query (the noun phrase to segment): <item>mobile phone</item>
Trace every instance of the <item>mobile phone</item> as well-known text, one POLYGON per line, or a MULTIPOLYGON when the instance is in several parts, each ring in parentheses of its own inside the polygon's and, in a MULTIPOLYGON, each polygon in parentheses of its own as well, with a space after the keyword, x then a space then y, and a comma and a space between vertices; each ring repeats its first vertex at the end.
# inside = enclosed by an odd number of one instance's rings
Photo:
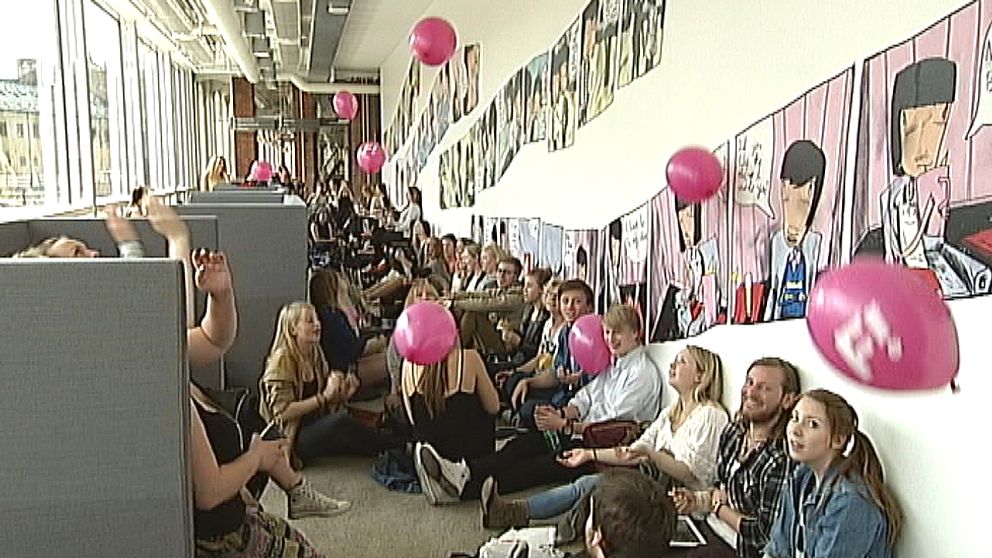
POLYGON ((268 441, 282 439, 284 435, 278 423, 274 421, 272 421, 265 427, 261 433, 261 438, 268 441))

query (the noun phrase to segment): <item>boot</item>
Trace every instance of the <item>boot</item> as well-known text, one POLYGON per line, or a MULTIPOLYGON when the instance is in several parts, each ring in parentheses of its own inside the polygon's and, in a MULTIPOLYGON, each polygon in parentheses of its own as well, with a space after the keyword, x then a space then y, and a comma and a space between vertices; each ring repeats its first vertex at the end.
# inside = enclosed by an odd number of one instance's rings
POLYGON ((298 485, 286 491, 288 499, 288 518, 294 520, 307 517, 322 516, 331 516, 343 513, 350 508, 350 502, 331 498, 315 490, 305 477, 298 485))
POLYGON ((515 528, 521 528, 529 525, 529 511, 525 500, 504 500, 497 495, 496 480, 492 477, 488 477, 482 485, 480 501, 482 510, 482 520, 483 528, 490 529, 515 528))

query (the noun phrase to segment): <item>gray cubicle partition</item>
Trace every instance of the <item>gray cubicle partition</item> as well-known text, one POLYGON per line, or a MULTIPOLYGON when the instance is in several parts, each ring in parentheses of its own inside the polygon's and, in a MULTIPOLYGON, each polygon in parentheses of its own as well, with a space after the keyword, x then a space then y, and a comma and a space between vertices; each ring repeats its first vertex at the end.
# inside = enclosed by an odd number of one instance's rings
POLYGON ((274 204, 283 204, 284 196, 281 192, 261 190, 255 191, 248 189, 238 189, 240 190, 203 192, 190 192, 187 198, 187 204, 253 204, 257 203, 274 204))
MULTIPOLYGON (((91 248, 99 250, 102 256, 113 257, 117 256, 117 248, 106 229, 105 221, 100 218, 85 217, 81 218, 45 218, 0 225, 0 247, 14 246, 0 253, 4 255, 38 243, 50 237, 63 235, 82 240, 91 248)), ((183 218, 190 232, 190 248, 218 249, 217 219, 212 216, 191 216, 183 218)), ((147 220, 135 219, 133 221, 148 258, 168 257, 167 243, 163 237, 153 230, 147 220)), ((191 373, 194 379, 206 387, 223 388, 222 366, 219 362, 208 365, 192 367, 191 373)), ((205 295, 197 290, 195 294, 195 313, 197 318, 201 318, 205 311, 205 295)), ((149 297, 158 295, 146 285, 136 283, 120 287, 139 291, 149 297)))
POLYGON ((29 245, 30 239, 27 223, 23 221, 0 223, 0 257, 5 257, 22 250, 29 245))
POLYGON ((138 556, 157 558, 193 557, 191 503, 186 440, 190 409, 186 368, 182 277, 180 263, 173 260, 63 259, 1 260, 0 265, 2 333, 0 337, 0 468, 4 495, 0 498, 0 556, 20 558, 138 556), (127 287, 138 284, 147 287, 140 290, 127 287))
POLYGON ((306 299, 307 261, 307 221, 305 204, 296 196, 288 196, 285 204, 193 204, 176 207, 181 215, 217 215, 219 246, 227 255, 231 264, 236 296, 239 321, 237 339, 225 357, 226 386, 257 388, 257 382, 263 370, 265 358, 272 344, 277 315, 281 307, 290 302, 306 299))

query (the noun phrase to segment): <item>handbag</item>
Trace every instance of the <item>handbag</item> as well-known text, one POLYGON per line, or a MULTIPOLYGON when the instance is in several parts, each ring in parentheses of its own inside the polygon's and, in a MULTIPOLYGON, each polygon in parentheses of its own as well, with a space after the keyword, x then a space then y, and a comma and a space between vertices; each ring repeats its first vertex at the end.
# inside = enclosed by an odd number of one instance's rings
POLYGON ((640 433, 640 426, 638 422, 630 420, 611 420, 590 424, 586 426, 582 433, 583 446, 591 449, 610 448, 627 445, 636 440, 640 433))

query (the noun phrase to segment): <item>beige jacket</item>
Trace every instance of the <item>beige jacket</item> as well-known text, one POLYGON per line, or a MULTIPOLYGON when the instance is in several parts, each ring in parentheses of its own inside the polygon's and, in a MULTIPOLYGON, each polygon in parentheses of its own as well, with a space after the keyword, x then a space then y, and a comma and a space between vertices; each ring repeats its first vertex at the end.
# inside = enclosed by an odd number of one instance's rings
POLYGON ((496 324, 504 320, 512 324, 512 327, 517 327, 522 321, 525 308, 522 287, 517 284, 508 288, 499 288, 478 292, 462 292, 454 293, 452 308, 466 312, 474 312, 488 314, 490 321, 496 324))
MULTIPOLYGON (((259 383, 259 412, 266 421, 277 421, 290 444, 290 448, 294 448, 302 417, 287 421, 281 420, 281 415, 291 403, 302 400, 304 384, 299 369, 299 363, 294 362, 288 355, 277 353, 267 359, 266 369, 259 383)), ((329 375, 326 360, 320 363, 314 371, 317 382, 317 393, 323 392, 329 375)), ((302 464, 291 449, 290 456, 294 469, 299 469, 302 464)))

